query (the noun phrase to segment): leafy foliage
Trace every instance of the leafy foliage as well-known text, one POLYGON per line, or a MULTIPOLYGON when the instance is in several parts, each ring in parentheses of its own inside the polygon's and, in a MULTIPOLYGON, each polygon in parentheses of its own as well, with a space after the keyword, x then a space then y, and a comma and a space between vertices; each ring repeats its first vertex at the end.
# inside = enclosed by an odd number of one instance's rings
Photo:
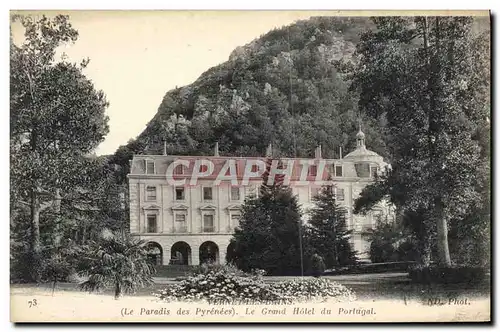
POLYGON ((12 224, 27 220, 19 214, 29 214, 29 232, 24 240, 28 242, 27 263, 32 272, 31 279, 40 281, 42 269, 42 255, 43 247, 41 231, 43 218, 55 219, 60 211, 61 201, 73 192, 74 188, 86 184, 88 180, 85 169, 89 162, 85 156, 94 150, 108 132, 107 118, 104 113, 108 104, 102 91, 96 90, 90 80, 86 78, 82 71, 88 62, 87 59, 78 65, 63 60, 56 63, 55 55, 56 49, 63 44, 77 41, 78 33, 70 24, 67 16, 59 15, 51 19, 44 16, 35 21, 32 17, 15 15, 12 24, 21 24, 25 32, 23 41, 16 44, 11 34, 10 63, 10 162, 12 224))
POLYGON ((486 269, 483 267, 459 266, 448 267, 428 266, 415 266, 409 270, 409 277, 414 283, 435 284, 452 284, 456 283, 465 284, 477 284, 486 279, 486 269))
POLYGON ((275 290, 284 296, 290 298, 295 299, 296 302, 304 301, 308 302, 313 301, 324 302, 328 301, 331 302, 332 300, 337 302, 354 301, 356 298, 355 293, 350 289, 336 282, 320 278, 302 278, 304 279, 287 280, 272 285, 275 290))
POLYGON ((322 275, 325 270, 325 264, 323 258, 317 254, 313 254, 313 255, 310 260, 311 260, 311 267, 312 275, 316 277, 318 277, 322 275))
POLYGON ((196 274, 189 277, 179 283, 166 288, 156 295, 159 299, 170 302, 175 300, 186 301, 198 301, 202 300, 215 301, 228 301, 232 300, 253 301, 272 301, 279 300, 279 294, 275 293, 259 276, 252 276, 240 272, 232 273, 220 269, 218 270, 211 270, 204 274, 196 274))
POLYGON ((387 145, 390 149, 392 170, 385 185, 370 186, 362 196, 365 204, 370 202, 369 197, 376 200, 385 195, 389 195, 400 208, 413 213, 422 210, 428 211, 426 228, 436 232, 437 258, 442 265, 451 265, 448 242, 448 225, 451 221, 463 219, 474 207, 483 204, 485 195, 480 193, 490 178, 482 173, 488 170, 488 159, 484 150, 486 138, 485 133, 489 127, 489 49, 487 33, 479 34, 473 29, 474 21, 469 17, 382 17, 373 19, 378 30, 364 33, 356 50, 361 59, 354 73, 352 88, 360 92, 359 106, 362 111, 374 118, 382 116, 386 119, 387 145))
POLYGON ((153 281, 152 277, 155 271, 154 267, 150 263, 147 257, 146 241, 137 240, 127 236, 108 235, 102 237, 97 241, 91 243, 89 247, 89 251, 84 254, 79 273, 88 278, 79 285, 81 289, 89 292, 98 291, 108 287, 114 288, 115 299, 118 299, 124 293, 129 293, 133 292, 138 288, 151 285, 153 281))
POLYGON ((199 302, 206 301, 214 303, 243 303, 254 304, 274 302, 274 303, 289 304, 306 301, 351 301, 355 299, 355 295, 351 290, 340 284, 321 279, 301 279, 284 281, 270 284, 265 282, 260 275, 252 275, 246 274, 241 271, 229 272, 220 268, 216 270, 211 270, 203 274, 195 274, 176 284, 167 287, 154 295, 159 299, 168 302, 178 301, 187 302, 199 302))
POLYGON ((401 223, 396 223, 381 219, 379 219, 375 228, 371 229, 366 232, 366 235, 371 243, 369 252, 370 256, 370 260, 374 263, 394 262, 405 261, 418 261, 419 259, 417 240, 411 231, 401 223))

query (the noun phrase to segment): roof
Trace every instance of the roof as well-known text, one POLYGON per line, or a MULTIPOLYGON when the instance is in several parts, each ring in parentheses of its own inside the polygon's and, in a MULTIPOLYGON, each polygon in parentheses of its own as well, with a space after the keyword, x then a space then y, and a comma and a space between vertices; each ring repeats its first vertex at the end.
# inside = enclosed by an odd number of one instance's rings
MULTIPOLYGON (((206 177, 215 179, 228 160, 233 159, 235 163, 237 176, 238 178, 242 177, 248 160, 259 160, 266 161, 266 158, 260 157, 243 157, 207 156, 183 156, 161 155, 135 155, 131 163, 131 170, 130 175, 134 176, 141 175, 151 175, 146 173, 146 160, 154 163, 154 175, 165 175, 170 164, 177 160, 183 160, 188 161, 189 165, 182 175, 177 176, 182 177, 188 176, 193 172, 193 168, 196 160, 203 159, 210 160, 214 166, 213 176, 206 177)), ((342 159, 321 159, 329 165, 324 171, 323 179, 327 180, 329 174, 335 174, 334 166, 342 166, 342 178, 350 178, 363 177, 356 168, 356 163, 363 162, 370 164, 376 163, 381 167, 384 159, 374 152, 364 149, 361 155, 359 150, 355 150, 342 159), (355 156, 355 158, 349 158, 349 156, 355 156)), ((310 159, 311 164, 319 165, 320 159, 312 158, 280 158, 286 169, 287 161, 294 161, 293 165, 292 178, 299 177, 303 168, 302 160, 310 159)), ((311 173, 311 177, 307 176, 308 180, 316 177, 311 173)))
POLYGON ((366 147, 362 146, 363 147, 359 147, 355 150, 351 152, 344 157, 344 159, 356 158, 357 159, 361 157, 377 157, 382 158, 380 155, 373 151, 366 149, 366 147))

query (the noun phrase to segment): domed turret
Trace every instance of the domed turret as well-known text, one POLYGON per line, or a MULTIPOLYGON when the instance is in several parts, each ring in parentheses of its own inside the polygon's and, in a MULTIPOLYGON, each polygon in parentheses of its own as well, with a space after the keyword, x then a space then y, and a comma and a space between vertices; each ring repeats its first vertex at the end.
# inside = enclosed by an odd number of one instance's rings
POLYGON ((358 161, 365 161, 382 162, 383 158, 375 152, 367 149, 365 143, 365 135, 361 128, 361 122, 359 125, 359 130, 356 136, 356 149, 350 153, 343 158, 347 160, 358 161))
POLYGON ((365 135, 362 131, 360 126, 358 133, 356 135, 357 146, 358 148, 363 147, 365 147, 365 135))

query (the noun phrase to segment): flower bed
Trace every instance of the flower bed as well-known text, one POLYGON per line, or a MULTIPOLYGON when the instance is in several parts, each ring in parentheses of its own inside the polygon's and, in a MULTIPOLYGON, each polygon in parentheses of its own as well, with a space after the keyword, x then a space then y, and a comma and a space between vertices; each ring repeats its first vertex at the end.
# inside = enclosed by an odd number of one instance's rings
POLYGON ((167 287, 154 295, 159 299, 166 302, 179 301, 191 302, 196 301, 243 303, 266 303, 271 302, 290 303, 308 301, 326 301, 330 299, 337 301, 348 301, 354 299, 354 293, 343 285, 323 279, 300 279, 269 284, 265 283, 260 275, 242 275, 234 273, 226 273, 223 269, 215 271, 211 270, 204 274, 196 274, 176 284, 167 287))
POLYGON ((355 295, 353 291, 346 287, 336 282, 334 282, 321 278, 310 278, 306 279, 300 279, 285 281, 273 284, 271 287, 275 292, 292 299, 296 302, 309 301, 325 301, 334 300, 338 302, 349 301, 355 300, 355 295))

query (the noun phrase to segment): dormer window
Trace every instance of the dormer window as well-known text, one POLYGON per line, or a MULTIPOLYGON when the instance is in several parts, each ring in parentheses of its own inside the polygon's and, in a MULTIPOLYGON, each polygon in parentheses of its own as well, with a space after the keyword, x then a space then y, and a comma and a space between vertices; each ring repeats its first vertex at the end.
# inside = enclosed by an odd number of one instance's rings
POLYGON ((311 165, 309 168, 308 172, 308 176, 316 176, 317 174, 317 166, 315 165, 311 165))
POLYGON ((174 169, 174 174, 177 175, 183 175, 184 173, 184 165, 177 165, 174 169))
POLYGON ((147 160, 145 161, 146 165, 146 174, 155 174, 155 164, 153 160, 147 160))
POLYGON ((343 175, 343 166, 341 165, 335 165, 335 177, 342 177, 343 175))

